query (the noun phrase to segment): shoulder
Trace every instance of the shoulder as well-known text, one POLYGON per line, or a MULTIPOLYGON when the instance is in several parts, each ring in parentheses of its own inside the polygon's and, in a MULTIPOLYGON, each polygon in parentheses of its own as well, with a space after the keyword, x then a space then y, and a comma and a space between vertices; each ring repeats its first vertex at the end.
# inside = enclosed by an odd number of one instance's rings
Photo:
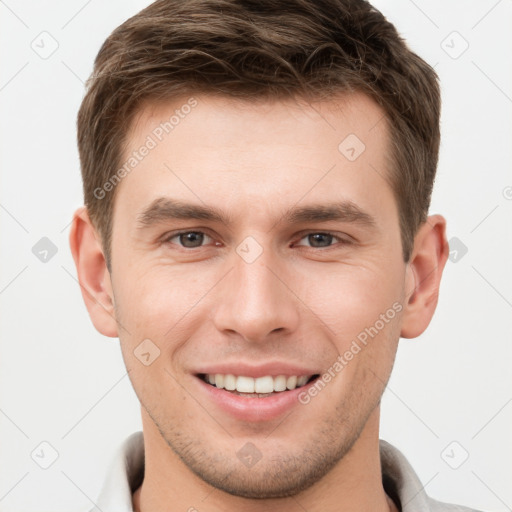
POLYGON ((392 445, 384 440, 380 440, 379 443, 383 484, 386 492, 400 507, 401 512, 482 512, 474 509, 454 504, 445 503, 434 499, 427 495, 423 484, 407 459, 402 452, 392 445))
POLYGON ((430 510, 433 512, 483 512, 476 509, 470 508, 464 506, 442 502, 436 500, 432 498, 429 498, 430 506, 430 510))

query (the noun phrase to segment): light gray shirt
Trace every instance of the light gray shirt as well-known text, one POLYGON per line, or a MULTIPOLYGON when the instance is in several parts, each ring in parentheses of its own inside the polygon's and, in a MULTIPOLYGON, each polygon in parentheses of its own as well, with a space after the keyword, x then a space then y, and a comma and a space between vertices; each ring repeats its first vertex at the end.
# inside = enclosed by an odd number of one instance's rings
MULTIPOLYGON (((401 512, 479 512, 466 507, 440 502, 431 498, 427 495, 421 482, 406 458, 401 452, 386 441, 380 440, 380 452, 382 471, 382 479, 385 491, 393 500, 401 512)), ((136 432, 127 438, 122 445, 111 464, 105 481, 96 505, 90 512, 133 512, 132 501, 132 494, 141 485, 144 474, 144 453, 143 432, 136 432)))

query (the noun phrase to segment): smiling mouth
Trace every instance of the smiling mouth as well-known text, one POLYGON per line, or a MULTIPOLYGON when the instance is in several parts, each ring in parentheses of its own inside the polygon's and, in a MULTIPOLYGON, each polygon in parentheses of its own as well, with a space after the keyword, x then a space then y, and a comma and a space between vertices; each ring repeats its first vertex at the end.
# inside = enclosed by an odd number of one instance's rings
POLYGON ((199 374, 198 377, 211 386, 227 391, 233 394, 250 398, 264 398, 305 386, 319 377, 319 374, 304 376, 286 376, 282 375, 274 376, 265 376, 256 378, 245 376, 237 376, 230 374, 199 374))

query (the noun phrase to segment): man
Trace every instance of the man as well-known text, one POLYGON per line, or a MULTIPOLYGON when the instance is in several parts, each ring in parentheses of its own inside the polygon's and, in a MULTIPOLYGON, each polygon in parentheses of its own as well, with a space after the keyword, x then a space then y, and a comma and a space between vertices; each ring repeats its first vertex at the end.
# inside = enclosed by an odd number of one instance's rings
POLYGON ((427 328, 436 307, 441 276, 448 255, 444 217, 427 215, 438 156, 440 97, 435 71, 408 49, 386 18, 363 0, 157 1, 116 29, 101 48, 78 117, 78 137, 86 204, 74 216, 70 240, 84 299, 96 329, 106 336, 119 337, 124 361, 141 406, 143 429, 125 442, 96 505, 102 512, 198 510, 416 511, 469 510, 430 499, 402 453, 379 438, 379 403, 392 369, 399 338, 415 338, 427 328))

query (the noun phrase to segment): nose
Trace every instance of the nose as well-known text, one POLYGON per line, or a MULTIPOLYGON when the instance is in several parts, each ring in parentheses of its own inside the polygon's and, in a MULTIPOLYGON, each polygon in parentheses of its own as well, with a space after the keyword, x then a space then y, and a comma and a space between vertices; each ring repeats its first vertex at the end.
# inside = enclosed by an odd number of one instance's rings
POLYGON ((289 285, 281 265, 269 254, 270 250, 265 250, 257 260, 250 264, 236 254, 234 256, 234 267, 217 288, 217 295, 214 308, 213 320, 216 327, 220 332, 240 335, 245 341, 257 343, 272 339, 277 335, 286 335, 296 330, 299 322, 299 302, 289 285))

